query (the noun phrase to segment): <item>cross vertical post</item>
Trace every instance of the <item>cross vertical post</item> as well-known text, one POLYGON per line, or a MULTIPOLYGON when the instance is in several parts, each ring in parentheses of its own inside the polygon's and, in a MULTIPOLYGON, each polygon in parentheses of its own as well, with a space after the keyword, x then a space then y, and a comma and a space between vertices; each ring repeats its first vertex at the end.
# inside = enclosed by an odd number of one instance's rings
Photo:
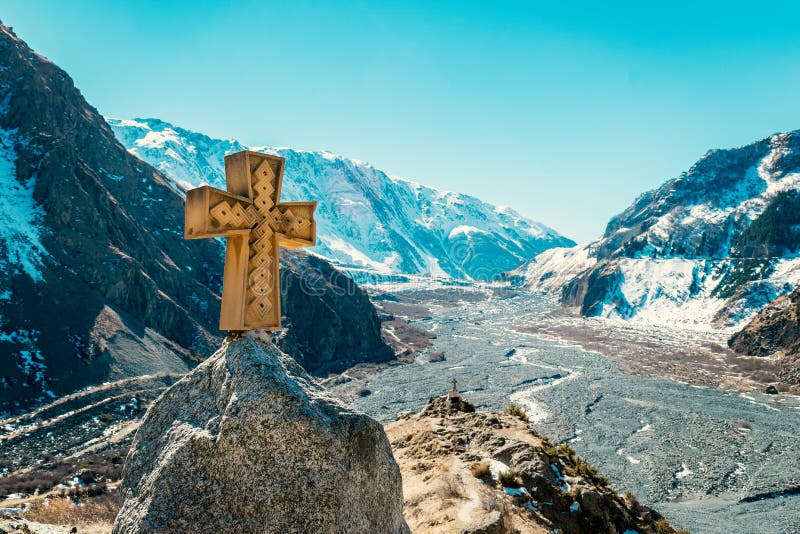
POLYGON ((250 151, 241 151, 225 157, 226 180, 227 192, 206 185, 189 190, 186 195, 184 238, 190 239, 226 237, 226 250, 220 319, 220 330, 239 331, 257 329, 272 331, 281 328, 279 265, 279 247, 295 248, 312 246, 316 244, 315 202, 280 202, 280 195, 285 163, 284 158, 250 151))

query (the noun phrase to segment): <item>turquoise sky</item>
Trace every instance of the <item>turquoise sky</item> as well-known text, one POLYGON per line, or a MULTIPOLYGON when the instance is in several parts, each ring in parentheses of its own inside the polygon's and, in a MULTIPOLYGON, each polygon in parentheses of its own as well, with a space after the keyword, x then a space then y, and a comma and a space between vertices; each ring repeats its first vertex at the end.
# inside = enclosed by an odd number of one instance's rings
POLYGON ((581 242, 600 235, 608 218, 623 209, 640 193, 685 170, 709 148, 739 146, 776 132, 800 128, 800 2, 623 3, 321 2, 135 2, 0 0, 0 18, 30 44, 69 72, 88 100, 107 116, 156 117, 215 136, 235 138, 245 143, 324 149, 368 161, 390 173, 438 187, 472 193, 488 201, 511 206, 581 242))

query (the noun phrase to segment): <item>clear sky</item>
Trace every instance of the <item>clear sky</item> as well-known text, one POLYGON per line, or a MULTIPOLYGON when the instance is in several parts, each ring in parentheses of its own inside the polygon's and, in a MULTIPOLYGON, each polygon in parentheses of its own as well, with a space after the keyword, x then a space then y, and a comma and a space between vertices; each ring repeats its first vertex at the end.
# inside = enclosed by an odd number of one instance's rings
POLYGON ((491 202, 512 207, 582 242, 600 235, 609 217, 625 208, 638 194, 685 170, 709 148, 740 146, 775 132, 800 129, 800 2, 625 2, 548 3, 452 2, 158 1, 0 0, 0 18, 32 46, 68 71, 89 101, 105 115, 117 117, 156 117, 218 137, 233 137, 245 143, 324 149, 368 161, 389 173, 438 187, 471 193, 491 202))

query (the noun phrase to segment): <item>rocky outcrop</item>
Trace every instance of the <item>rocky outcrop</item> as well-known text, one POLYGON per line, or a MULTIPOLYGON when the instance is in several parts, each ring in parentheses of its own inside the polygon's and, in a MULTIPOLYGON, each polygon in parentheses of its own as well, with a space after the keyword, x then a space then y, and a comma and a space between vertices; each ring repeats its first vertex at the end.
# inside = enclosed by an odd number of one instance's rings
POLYGON ((402 515, 403 502, 400 473, 381 425, 367 416, 354 411, 327 396, 294 360, 279 351, 276 347, 249 336, 237 341, 226 341, 220 350, 172 387, 150 407, 137 434, 123 472, 123 504, 114 527, 115 533, 290 532, 375 532, 400 533, 408 530, 402 515))
MULTIPOLYGON (((218 327, 224 247, 218 240, 183 240, 183 201, 181 189, 151 166, 130 154, 117 140, 101 115, 85 100, 66 72, 33 51, 6 26, 0 26, 0 171, 0 202, 3 225, 0 239, 0 412, 16 412, 86 386, 146 373, 184 372, 212 353, 222 340, 218 327)), ((363 361, 383 361, 392 355, 381 339, 376 312, 352 280, 323 261, 307 259, 284 250, 284 281, 282 299, 290 328, 285 338, 287 349, 313 371, 323 373, 363 361)))
POLYGON ((634 531, 642 533, 676 533, 675 529, 655 511, 639 503, 632 494, 621 495, 611 488, 609 480, 580 458, 569 445, 554 446, 547 438, 531 431, 521 411, 516 417, 503 413, 478 411, 463 412, 453 408, 446 397, 433 399, 419 414, 404 413, 386 428, 402 472, 406 504, 405 515, 413 532, 438 533, 534 533, 557 532, 578 534, 634 531))
POLYGON ((579 309, 581 314, 585 316, 600 316, 608 305, 615 307, 624 318, 628 312, 630 307, 621 290, 621 286, 624 282, 624 278, 616 264, 604 262, 593 269, 573 278, 563 286, 561 298, 563 305, 579 309))
POLYGON ((791 385, 800 386, 800 288, 788 295, 781 296, 768 305, 739 332, 730 338, 728 343, 731 348, 740 353, 752 356, 765 356, 778 355, 778 375, 781 380, 791 385))

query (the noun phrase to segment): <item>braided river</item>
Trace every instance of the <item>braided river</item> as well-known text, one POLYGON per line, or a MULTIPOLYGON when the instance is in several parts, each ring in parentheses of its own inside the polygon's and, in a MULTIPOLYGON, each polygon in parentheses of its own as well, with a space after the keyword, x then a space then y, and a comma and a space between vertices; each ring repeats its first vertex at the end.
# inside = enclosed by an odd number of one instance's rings
POLYGON ((556 443, 567 442, 611 479, 616 490, 629 491, 668 518, 672 524, 695 532, 732 533, 800 532, 800 399, 792 396, 748 393, 691 385, 672 380, 625 375, 608 357, 567 341, 521 332, 513 328, 550 318, 555 305, 551 298, 520 292, 509 298, 491 298, 446 306, 430 305, 430 316, 411 322, 436 333, 431 351, 444 351, 447 361, 431 363, 422 355, 414 363, 389 367, 363 380, 369 395, 355 398, 351 404, 384 422, 394 420, 398 412, 420 409, 431 396, 444 395, 454 377, 465 399, 484 409, 505 409, 511 400, 524 407, 536 431, 550 436, 556 443))

